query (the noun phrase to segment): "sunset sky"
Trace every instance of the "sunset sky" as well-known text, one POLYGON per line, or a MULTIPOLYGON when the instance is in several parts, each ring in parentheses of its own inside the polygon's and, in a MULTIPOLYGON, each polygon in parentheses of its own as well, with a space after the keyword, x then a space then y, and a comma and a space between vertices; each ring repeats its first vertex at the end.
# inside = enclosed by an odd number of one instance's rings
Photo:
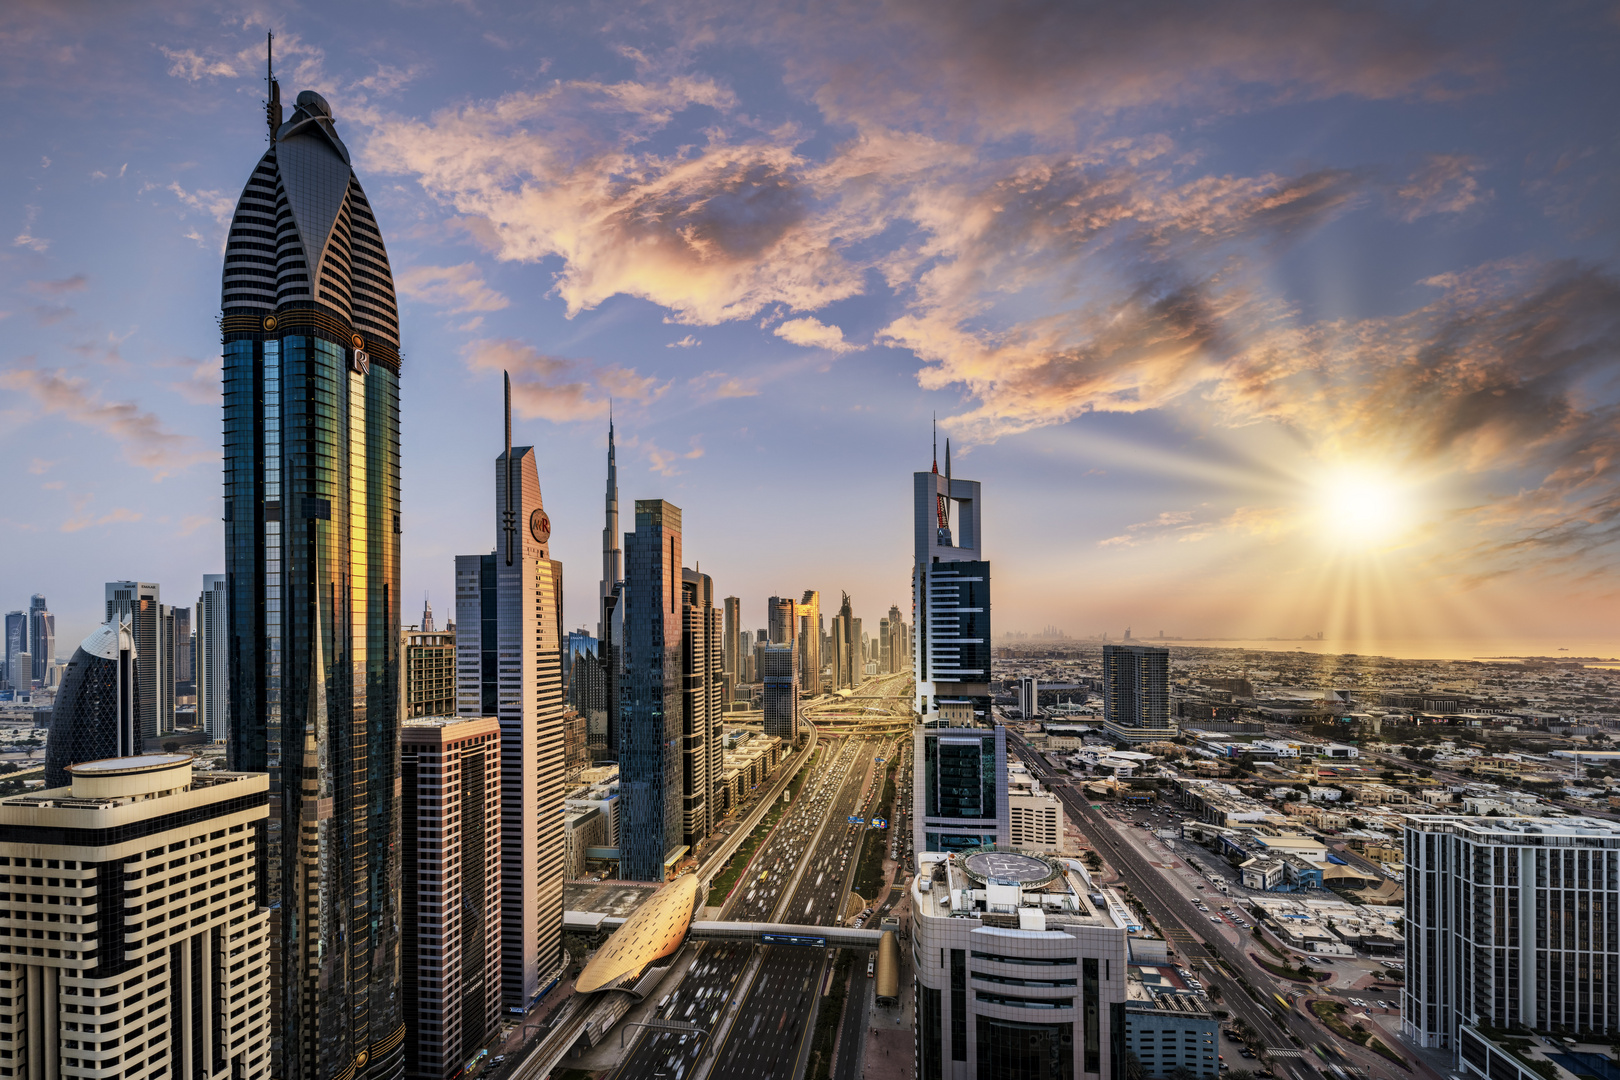
POLYGON ((983 482, 997 632, 1057 625, 1074 634, 1291 635, 1318 631, 1367 651, 1396 638, 1615 640, 1620 586, 1620 9, 1614 4, 1332 4, 622 3, 122 4, 16 1, 0 6, 0 461, 0 611, 48 595, 63 659, 99 618, 104 580, 159 580, 169 603, 192 603, 204 573, 222 571, 218 289, 226 222, 264 143, 264 37, 274 29, 284 99, 311 88, 327 96, 387 240, 402 304, 405 593, 451 617, 453 556, 494 546, 492 457, 500 450, 500 371, 514 376, 518 442, 534 444, 566 582, 567 622, 594 626, 609 397, 619 429, 621 500, 663 496, 685 510, 685 552, 761 626, 768 594, 848 591, 867 625, 910 597, 910 472, 928 468, 933 414, 958 475, 983 482))

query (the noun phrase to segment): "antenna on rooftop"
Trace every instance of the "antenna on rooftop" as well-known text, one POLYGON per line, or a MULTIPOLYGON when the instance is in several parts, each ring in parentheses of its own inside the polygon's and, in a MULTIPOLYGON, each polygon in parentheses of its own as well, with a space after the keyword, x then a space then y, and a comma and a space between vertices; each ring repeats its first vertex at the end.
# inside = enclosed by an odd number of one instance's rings
POLYGON ((266 117, 272 142, 283 121, 283 115, 279 92, 279 84, 273 75, 273 32, 267 32, 267 90, 266 117))
POLYGON ((515 517, 513 507, 512 478, 512 434, 510 382, 509 373, 503 371, 505 419, 505 507, 503 517, 503 527, 506 543, 506 566, 513 566, 513 539, 515 531, 515 517))

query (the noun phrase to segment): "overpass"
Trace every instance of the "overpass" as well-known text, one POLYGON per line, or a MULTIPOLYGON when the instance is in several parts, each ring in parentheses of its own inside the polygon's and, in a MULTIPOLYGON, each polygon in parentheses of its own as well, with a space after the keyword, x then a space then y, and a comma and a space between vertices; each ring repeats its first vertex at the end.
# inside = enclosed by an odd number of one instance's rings
POLYGON ((799 945, 816 947, 877 949, 882 935, 881 930, 821 925, 804 925, 718 921, 694 921, 690 924, 689 937, 695 940, 726 941, 740 941, 758 944, 799 945))

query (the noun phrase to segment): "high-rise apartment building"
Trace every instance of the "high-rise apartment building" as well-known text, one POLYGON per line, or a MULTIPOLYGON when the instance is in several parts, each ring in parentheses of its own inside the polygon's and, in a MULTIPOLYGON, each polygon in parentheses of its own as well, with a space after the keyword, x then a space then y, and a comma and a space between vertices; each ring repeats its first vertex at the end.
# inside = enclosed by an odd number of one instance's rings
POLYGON ((175 677, 172 609, 161 602, 159 584, 128 581, 108 582, 105 587, 105 621, 129 623, 134 637, 137 662, 137 713, 142 735, 149 746, 156 746, 159 738, 174 731, 175 677))
POLYGON ((1170 716, 1169 673, 1169 654, 1168 649, 1141 645, 1111 645, 1103 646, 1102 675, 1104 706, 1104 730, 1113 737, 1132 743, 1166 740, 1176 736, 1175 726, 1170 716))
POLYGON ((885 654, 889 659, 886 671, 891 674, 909 670, 910 658, 908 648, 910 639, 908 628, 897 605, 890 605, 887 621, 886 641, 883 647, 885 654))
POLYGON ((1605 1039, 1620 1021, 1620 822, 1589 818, 1510 818, 1408 815, 1404 834, 1406 977, 1401 996, 1402 1036, 1416 1045, 1451 1049, 1480 1076, 1498 1075, 1487 1063, 1494 1051, 1480 1029, 1561 1031, 1583 1041, 1605 1039))
POLYGON ((224 499, 230 689, 227 759, 234 769, 269 772, 272 805, 267 858, 277 955, 272 1000, 278 1080, 376 1080, 402 1076, 404 1027, 399 990, 398 716, 401 685, 398 648, 401 620, 399 383, 401 368, 396 300, 384 241, 325 98, 304 90, 284 123, 278 85, 272 79, 267 110, 271 139, 245 183, 228 228, 223 269, 224 499))
POLYGON ((1096 1080, 1127 1075, 1119 1058, 1116 1018, 1127 998, 1127 933, 1089 897, 1092 890, 1083 874, 1058 860, 1006 851, 988 851, 962 855, 922 854, 910 894, 915 972, 915 1075, 921 1080, 962 1080, 987 1077, 1033 1077, 1068 1080, 1096 1080))
POLYGON ((971 718, 990 722, 991 634, 990 564, 982 556, 982 502, 979 483, 951 477, 948 441, 945 476, 939 475, 937 461, 932 471, 914 473, 913 669, 915 678, 915 711, 924 722, 940 719, 957 722, 971 718))
POLYGON ((790 645, 768 645, 763 646, 762 684, 763 731, 765 735, 783 739, 790 748, 797 743, 800 727, 799 678, 799 650, 790 645))
POLYGON ((456 712, 457 680, 456 634, 452 631, 429 631, 408 627, 400 634, 400 652, 404 683, 401 701, 403 719, 452 715, 456 712))
POLYGON ((189 755, 152 754, 80 763, 71 768, 70 786, 0 800, 0 890, 10 891, 0 948, 0 976, 9 1008, 5 1009, 3 1067, 16 1078, 123 1077, 138 1080, 186 1078, 261 1080, 271 1075, 269 902, 263 879, 269 777, 262 773, 193 772, 189 755))
POLYGON ((682 519, 680 509, 663 499, 635 500, 635 531, 627 534, 623 626, 623 660, 620 677, 620 876, 628 880, 661 881, 682 853, 682 747, 681 646, 684 623, 682 599, 682 519))
POLYGON ((914 728, 913 844, 916 851, 957 851, 989 844, 1008 845, 1012 843, 1005 730, 1002 726, 948 726, 936 721, 914 728))
POLYGON ((133 634, 127 624, 112 622, 102 625, 82 642, 71 658, 56 699, 47 739, 45 786, 53 790, 70 784, 69 767, 80 763, 141 754, 143 747, 137 715, 137 660, 133 634))
POLYGON ((203 586, 196 605, 196 677, 199 721, 212 742, 228 742, 229 706, 229 622, 227 580, 226 575, 203 575, 203 586))
POLYGON ((682 843, 693 848, 710 833, 721 812, 716 793, 721 783, 724 768, 723 747, 724 674, 721 667, 722 612, 713 606, 713 583, 709 575, 682 568, 682 610, 683 628, 681 646, 682 724, 682 843))
POLYGON ((741 681, 743 652, 741 642, 742 632, 740 628, 740 598, 732 596, 724 599, 722 640, 723 648, 723 670, 732 686, 741 681))
POLYGON ((507 1011, 521 1013, 556 981, 564 959, 561 947, 563 850, 561 807, 564 776, 562 656, 563 651, 562 564, 549 556, 550 520, 543 507, 534 448, 512 446, 509 384, 506 401, 507 449, 495 459, 495 549, 491 554, 456 557, 457 714, 464 716, 496 716, 500 723, 502 763, 502 997, 507 1011))
POLYGON ((45 595, 35 593, 31 599, 29 613, 29 650, 32 662, 32 679, 43 685, 49 684, 49 671, 55 664, 55 645, 54 616, 48 609, 45 595))
POLYGON ((407 1029, 404 1058, 406 1076, 423 1080, 452 1080, 498 1028, 501 1006, 501 729, 496 718, 437 716, 404 720, 401 731, 401 807, 403 944, 401 981, 407 1029))

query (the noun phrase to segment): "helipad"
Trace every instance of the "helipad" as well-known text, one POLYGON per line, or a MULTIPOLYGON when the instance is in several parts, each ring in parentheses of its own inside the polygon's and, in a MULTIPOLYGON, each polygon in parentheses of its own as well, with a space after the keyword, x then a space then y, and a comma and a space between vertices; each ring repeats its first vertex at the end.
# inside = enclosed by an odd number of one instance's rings
POLYGON ((1040 857, 1006 850, 981 850, 961 856, 961 865, 969 877, 981 883, 991 880, 1014 882, 1027 887, 1042 885, 1056 878, 1062 872, 1059 866, 1040 857))

